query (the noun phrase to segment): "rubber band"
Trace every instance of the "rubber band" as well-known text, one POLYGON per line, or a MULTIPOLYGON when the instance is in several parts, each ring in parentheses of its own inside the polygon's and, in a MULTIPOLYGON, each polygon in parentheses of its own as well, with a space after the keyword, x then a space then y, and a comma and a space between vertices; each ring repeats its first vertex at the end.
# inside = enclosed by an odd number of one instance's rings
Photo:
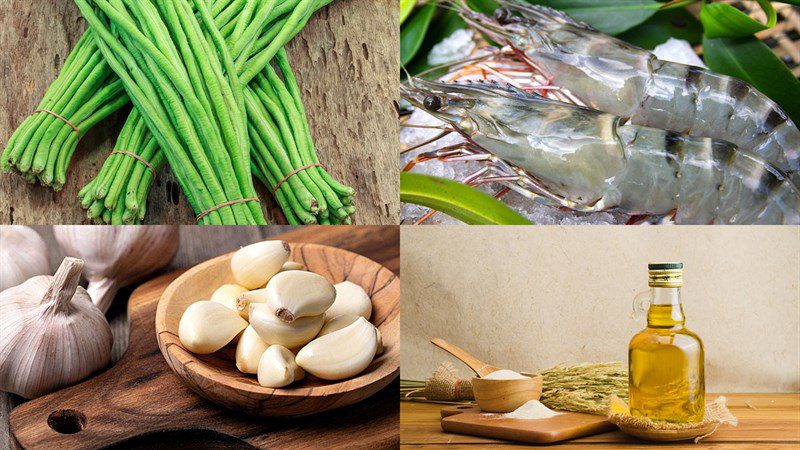
POLYGON ((454 393, 455 399, 456 401, 460 400, 459 393, 459 386, 461 379, 456 379, 455 383, 454 384, 454 393))
POLYGON ((52 111, 45 109, 36 109, 33 114, 35 114, 39 112, 43 112, 51 115, 61 120, 72 128, 76 133, 79 139, 81 138, 81 134, 79 129, 64 117, 52 111))
POLYGON ((150 163, 140 156, 134 153, 127 151, 119 150, 115 150, 110 153, 113 154, 118 154, 127 155, 132 157, 139 161, 147 167, 151 172, 153 176, 151 183, 154 181, 157 174, 155 169, 150 163))
POLYGON ((294 170, 287 175, 281 180, 277 183, 273 190, 273 194, 276 193, 283 183, 285 182, 291 177, 295 175, 301 171, 314 167, 319 167, 326 168, 322 164, 317 163, 313 164, 306 165, 294 170))
POLYGON ((208 214, 217 210, 223 207, 228 206, 239 203, 254 201, 259 202, 259 198, 243 198, 245 199, 240 199, 224 202, 213 207, 203 212, 196 217, 196 222, 199 223, 202 218, 208 214))

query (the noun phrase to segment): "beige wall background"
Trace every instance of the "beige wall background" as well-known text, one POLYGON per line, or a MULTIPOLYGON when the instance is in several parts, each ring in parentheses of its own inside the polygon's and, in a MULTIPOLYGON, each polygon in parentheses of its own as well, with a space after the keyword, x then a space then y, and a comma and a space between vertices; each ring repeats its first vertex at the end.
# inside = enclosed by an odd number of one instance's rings
POLYGON ((561 363, 592 361, 626 361, 629 338, 645 326, 645 317, 631 318, 633 295, 647 289, 647 262, 675 260, 685 262, 683 300, 688 327, 702 336, 706 352, 706 380, 708 392, 800 392, 800 227, 443 227, 435 227, 401 227, 402 315, 402 378, 424 380, 444 361, 453 361, 465 377, 473 372, 428 341, 434 337, 442 337, 489 363, 518 371, 532 371, 561 363))

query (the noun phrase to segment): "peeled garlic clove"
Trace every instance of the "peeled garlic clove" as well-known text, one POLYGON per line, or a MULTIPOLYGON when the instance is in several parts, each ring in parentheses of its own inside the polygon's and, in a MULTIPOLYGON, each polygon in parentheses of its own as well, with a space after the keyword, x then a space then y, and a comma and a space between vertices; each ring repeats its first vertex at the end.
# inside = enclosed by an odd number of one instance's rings
POLYGON ((247 289, 242 286, 235 284, 224 284, 215 290, 210 299, 213 302, 219 303, 240 314, 244 318, 246 319, 246 312, 238 309, 237 306, 237 297, 241 294, 248 291, 247 289))
POLYGON ((285 322, 290 323, 299 318, 321 315, 333 305, 336 295, 336 291, 333 285, 325 278, 315 273, 302 271, 287 271, 275 275, 268 283, 265 289, 266 301, 276 316, 285 322))
POLYGON ((292 261, 288 261, 283 264, 281 271, 300 270, 304 271, 308 269, 303 265, 303 264, 292 261))
POLYGON ((305 372, 296 364, 294 354, 286 348, 280 345, 270 345, 260 359, 257 374, 259 384, 264 387, 277 388, 283 387, 300 380, 304 378, 305 372))
POLYGON ((319 333, 317 337, 320 337, 326 335, 344 328, 355 322, 360 316, 352 314, 344 314, 333 317, 328 316, 326 312, 326 319, 325 323, 319 333))
POLYGON ((263 286, 276 274, 280 271, 290 254, 290 246, 284 241, 265 241, 246 246, 238 250, 231 259, 231 270, 237 284, 249 289, 256 289, 263 286))
POLYGON ((378 328, 376 326, 375 330, 376 334, 377 342, 376 356, 381 354, 385 351, 384 350, 382 339, 382 336, 378 328))
POLYGON ((262 340, 252 326, 248 326, 242 334, 237 344, 235 358, 237 367, 242 373, 255 374, 258 372, 259 364, 261 357, 269 345, 262 340))
POLYGON ((374 326, 361 316, 355 322, 344 328, 313 340, 299 351, 296 358, 297 364, 308 372, 320 378, 328 380, 339 380, 353 376, 361 372, 369 366, 377 351, 377 336, 374 326))
POLYGON ((263 303, 250 304, 250 311, 249 315, 251 325, 266 343, 281 345, 288 348, 294 348, 305 344, 312 340, 319 332, 324 323, 324 316, 321 314, 316 316, 304 317, 299 318, 291 323, 287 323, 276 317, 269 306, 263 303))
POLYGON ((240 312, 240 313, 244 319, 249 320, 250 306, 252 304, 266 303, 267 297, 266 289, 258 289, 255 290, 244 292, 238 295, 236 300, 235 309, 240 312))
POLYGON ((190 305, 184 312, 179 323, 179 338, 183 346, 188 350, 197 354, 208 354, 218 351, 239 335, 248 325, 246 321, 240 317, 238 313, 218 303, 209 301, 199 301, 190 305))
POLYGON ((345 314, 351 314, 363 317, 369 321, 372 311, 372 303, 370 298, 361 286, 349 281, 345 281, 335 285, 336 295, 334 303, 326 312, 327 317, 334 317, 345 314))

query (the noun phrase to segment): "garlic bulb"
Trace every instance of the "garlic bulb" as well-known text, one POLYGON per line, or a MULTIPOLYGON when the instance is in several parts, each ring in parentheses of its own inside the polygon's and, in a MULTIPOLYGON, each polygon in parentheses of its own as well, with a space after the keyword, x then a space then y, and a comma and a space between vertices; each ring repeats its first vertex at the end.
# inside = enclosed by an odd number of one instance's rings
POLYGON ((247 322, 236 312, 219 303, 208 301, 199 301, 192 304, 184 311, 179 323, 179 340, 186 349, 197 354, 209 354, 219 350, 231 342, 248 326, 247 322))
POLYGON ((281 269, 282 273, 283 271, 298 270, 302 270, 304 271, 308 269, 302 264, 297 262, 292 261, 288 261, 283 264, 283 265, 281 269))
POLYGON ((360 285, 347 281, 335 284, 336 296, 334 303, 326 313, 326 316, 333 317, 344 314, 352 314, 364 317, 368 321, 372 312, 372 303, 370 297, 360 285))
POLYGON ((317 337, 323 336, 339 330, 348 326, 356 321, 360 316, 352 314, 343 314, 333 317, 328 316, 326 312, 326 320, 317 337))
POLYGON ((231 260, 231 271, 238 284, 243 286, 250 290, 263 287, 274 275, 280 271, 290 254, 290 246, 284 241, 263 241, 242 248, 235 252, 231 260))
POLYGON ((336 291, 332 284, 322 276, 312 272, 300 271, 285 271, 272 277, 263 291, 264 298, 276 316, 285 322, 290 323, 299 318, 324 314, 334 302, 336 295, 336 291))
POLYGON ((355 322, 344 328, 313 340, 300 350, 296 357, 297 364, 308 372, 320 378, 328 380, 337 380, 346 378, 356 375, 368 367, 375 355, 378 347, 375 327, 363 317, 359 317, 355 322))
POLYGON ((257 374, 259 384, 265 387, 278 388, 286 386, 295 381, 298 381, 304 378, 305 372, 295 363, 295 355, 286 348, 280 345, 271 345, 263 354, 259 362, 257 374))
POLYGON ((269 344, 277 344, 289 348, 297 347, 305 344, 312 340, 318 333, 322 327, 324 322, 324 318, 322 314, 316 316, 304 317, 299 318, 291 323, 286 323, 275 316, 269 306, 263 303, 259 303, 250 305, 250 323, 262 339, 269 344))
POLYGON ((43 239, 32 228, 16 225, 0 227, 0 291, 16 286, 37 275, 44 275, 50 273, 47 247, 43 239))
POLYGON ((213 302, 219 303, 240 314, 243 318, 247 319, 247 314, 246 310, 237 308, 237 297, 241 294, 247 292, 247 289, 237 284, 224 284, 215 290, 210 299, 213 302))
POLYGON ((78 226, 63 225, 54 227, 54 235, 63 251, 67 254, 86 260, 85 276, 89 282, 87 290, 93 301, 104 314, 112 303, 118 289, 137 281, 167 265, 177 252, 179 241, 179 232, 177 226, 92 226, 84 225, 78 226))
POLYGON ((0 329, 0 390, 17 394, 28 399, 40 396, 62 387, 79 381, 109 363, 113 341, 110 327, 103 314, 92 302, 86 291, 78 285, 84 261, 74 258, 65 258, 54 276, 37 276, 0 293, 0 315, 2 322, 0 329))
POLYGON ((239 370, 244 373, 255 374, 258 372, 259 362, 268 345, 260 338, 252 326, 247 326, 238 341, 235 355, 236 365, 239 370))

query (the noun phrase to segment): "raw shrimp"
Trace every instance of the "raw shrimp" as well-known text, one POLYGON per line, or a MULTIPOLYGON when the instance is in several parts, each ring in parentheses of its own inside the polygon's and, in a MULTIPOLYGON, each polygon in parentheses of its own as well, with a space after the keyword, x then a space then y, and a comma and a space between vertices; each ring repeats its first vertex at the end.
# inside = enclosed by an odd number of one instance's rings
POLYGON ((659 60, 650 52, 594 30, 551 8, 508 0, 498 0, 505 8, 498 9, 492 17, 472 11, 462 3, 454 3, 466 21, 497 42, 507 43, 519 51, 542 72, 593 108, 630 119, 631 123, 729 141, 743 149, 757 154, 784 172, 792 174, 800 170, 800 131, 782 109, 770 99, 745 82, 735 78, 715 73, 702 68, 659 60), (524 17, 514 16, 510 10, 518 12, 524 17))
POLYGON ((401 88, 401 94, 412 103, 447 123, 467 139, 467 145, 476 146, 524 170, 534 182, 527 187, 550 204, 587 212, 615 209, 635 215, 664 215, 676 211, 675 220, 679 223, 767 223, 771 224, 800 223, 800 192, 779 170, 756 155, 738 149, 730 142, 686 135, 638 125, 624 125, 624 119, 614 115, 545 98, 510 86, 493 83, 446 83, 413 79, 401 88))

